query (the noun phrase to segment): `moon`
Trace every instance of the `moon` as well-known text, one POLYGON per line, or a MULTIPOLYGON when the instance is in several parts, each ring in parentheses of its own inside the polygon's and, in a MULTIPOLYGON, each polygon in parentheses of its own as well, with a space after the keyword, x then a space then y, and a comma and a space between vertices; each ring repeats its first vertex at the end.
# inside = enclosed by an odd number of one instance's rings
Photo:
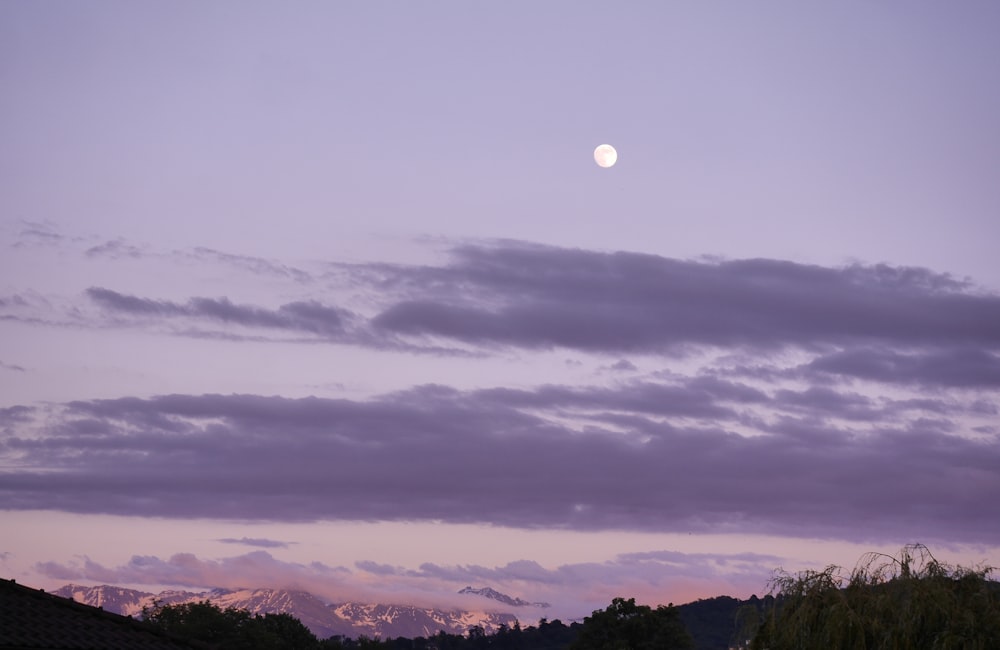
POLYGON ((616 149, 609 144, 600 144, 594 151, 594 157, 595 161, 600 167, 605 168, 611 167, 616 163, 618 156, 616 149))

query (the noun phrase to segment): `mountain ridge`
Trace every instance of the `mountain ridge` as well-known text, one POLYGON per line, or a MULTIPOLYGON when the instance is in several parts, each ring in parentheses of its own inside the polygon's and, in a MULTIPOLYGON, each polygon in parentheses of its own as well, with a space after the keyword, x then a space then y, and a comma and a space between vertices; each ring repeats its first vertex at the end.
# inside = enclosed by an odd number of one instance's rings
MULTIPOLYGON (((51 593, 123 615, 139 617, 145 608, 207 601, 223 609, 232 608, 246 610, 252 614, 285 613, 296 617, 320 639, 336 635, 354 638, 361 636, 387 638, 405 637, 411 638, 432 636, 440 632, 465 635, 471 627, 479 627, 489 635, 504 626, 511 627, 519 622, 514 614, 491 612, 480 609, 447 609, 395 604, 346 602, 329 603, 306 591, 286 589, 213 589, 201 592, 168 590, 155 593, 109 585, 87 586, 68 584, 51 593)), ((542 605, 507 596, 488 587, 476 591, 469 587, 459 593, 482 596, 511 606, 542 605)))
POLYGON ((488 586, 476 589, 471 586, 468 586, 458 591, 459 594, 468 594, 481 596, 515 607, 530 607, 547 608, 551 606, 548 602, 530 602, 517 597, 512 597, 497 591, 488 586))

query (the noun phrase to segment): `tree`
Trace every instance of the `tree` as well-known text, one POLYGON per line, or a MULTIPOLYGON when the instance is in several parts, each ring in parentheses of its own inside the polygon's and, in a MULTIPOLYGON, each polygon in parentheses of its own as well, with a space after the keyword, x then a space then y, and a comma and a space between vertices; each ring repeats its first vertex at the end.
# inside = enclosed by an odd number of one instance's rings
POLYGON ((693 648, 693 641, 680 619, 678 611, 672 604, 668 606, 658 606, 655 610, 648 606, 635 604, 635 599, 615 598, 607 609, 594 611, 591 616, 586 617, 576 640, 570 647, 574 650, 668 650, 693 648))
POLYGON ((582 624, 574 623, 570 626, 565 625, 558 618, 552 621, 542 618, 537 627, 529 626, 520 631, 517 647, 534 650, 565 650, 578 635, 578 631, 582 624))
POLYGON ((206 600, 205 601, 172 605, 162 605, 156 602, 152 608, 143 607, 143 619, 150 625, 179 638, 195 640, 224 647, 236 638, 240 629, 250 618, 250 613, 232 608, 224 610, 206 600))
POLYGON ((153 608, 143 608, 143 619, 150 625, 179 638, 204 642, 222 650, 307 650, 320 647, 318 640, 299 620, 288 614, 268 614, 252 616, 249 612, 232 608, 222 609, 206 600, 206 601, 165 606, 155 602, 153 608))
POLYGON ((319 647, 318 639, 300 620, 287 613, 268 613, 255 616, 244 624, 241 636, 246 648, 276 650, 298 650, 319 647))
POLYGON ((993 568, 951 567, 936 560, 924 545, 905 546, 897 557, 876 553, 866 554, 849 576, 842 568, 831 565, 821 571, 807 571, 793 575, 779 571, 771 581, 771 591, 775 596, 774 606, 768 611, 752 645, 757 650, 785 650, 811 648, 841 648, 845 650, 984 650, 1000 647, 1000 585, 987 579, 993 568))

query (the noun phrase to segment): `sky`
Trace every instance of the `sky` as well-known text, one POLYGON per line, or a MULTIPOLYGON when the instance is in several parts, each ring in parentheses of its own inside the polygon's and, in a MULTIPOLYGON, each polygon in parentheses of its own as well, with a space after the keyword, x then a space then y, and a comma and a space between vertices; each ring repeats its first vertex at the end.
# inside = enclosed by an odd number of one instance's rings
POLYGON ((577 620, 621 595, 651 604, 766 593, 773 571, 854 565, 862 554, 924 542, 941 561, 969 566, 1000 563, 1000 85, 1000 6, 993 2, 683 3, 518 2, 11 2, 0 3, 0 450, 0 574, 38 588, 113 583, 142 590, 292 586, 338 601, 470 604, 459 588, 485 586, 553 608, 521 615, 577 620), (617 147, 617 165, 599 168, 592 153, 603 142, 617 147))

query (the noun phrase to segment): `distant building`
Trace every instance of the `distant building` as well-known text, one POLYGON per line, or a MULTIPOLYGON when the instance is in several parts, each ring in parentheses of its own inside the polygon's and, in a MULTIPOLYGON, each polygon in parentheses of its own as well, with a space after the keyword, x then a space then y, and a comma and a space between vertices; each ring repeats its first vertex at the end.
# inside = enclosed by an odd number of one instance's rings
POLYGON ((172 638, 148 627, 139 621, 37 590, 16 584, 14 580, 0 579, 0 650, 78 650, 99 648, 106 650, 203 650, 206 646, 172 638))

